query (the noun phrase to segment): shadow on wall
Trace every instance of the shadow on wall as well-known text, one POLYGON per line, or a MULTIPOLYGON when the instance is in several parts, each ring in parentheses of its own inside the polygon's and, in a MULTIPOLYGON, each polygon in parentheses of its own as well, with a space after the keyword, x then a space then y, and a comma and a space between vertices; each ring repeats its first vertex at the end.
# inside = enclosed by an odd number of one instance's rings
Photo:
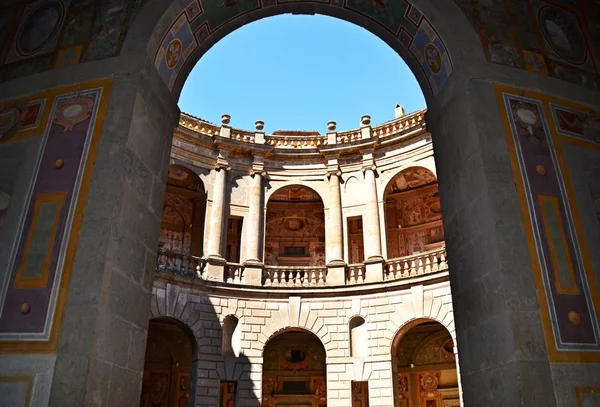
MULTIPOLYGON (((185 322, 175 318, 161 316, 151 320, 149 326, 140 403, 141 407, 181 407, 194 406, 211 407, 260 406, 259 385, 255 385, 251 377, 251 362, 247 357, 239 352, 242 335, 242 327, 237 318, 231 315, 219 322, 212 305, 208 304, 201 311, 193 313, 197 319, 191 325, 189 319, 185 322)), ((258 381, 262 372, 258 372, 258 381)), ((187 306, 194 307, 194 303, 187 306)))

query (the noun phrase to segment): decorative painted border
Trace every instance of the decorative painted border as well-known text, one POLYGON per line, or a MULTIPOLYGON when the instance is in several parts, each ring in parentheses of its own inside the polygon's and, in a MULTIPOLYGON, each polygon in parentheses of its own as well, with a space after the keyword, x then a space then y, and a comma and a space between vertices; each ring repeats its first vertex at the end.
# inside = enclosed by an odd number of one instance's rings
MULTIPOLYGON (((60 122, 56 109, 70 99, 88 94, 95 93, 97 96, 88 131, 84 152, 78 164, 77 179, 73 187, 71 200, 68 210, 68 220, 61 238, 63 242, 52 289, 52 293, 47 312, 44 331, 40 334, 6 333, 0 335, 0 353, 55 353, 69 286, 72 268, 75 256, 94 164, 102 132, 102 125, 105 118, 112 86, 113 77, 93 81, 51 90, 43 93, 48 95, 49 106, 52 106, 52 113, 47 113, 57 119, 56 123, 67 127, 72 123, 60 122)), ((37 166, 38 167, 43 155, 48 134, 52 126, 50 122, 46 127, 37 166)), ((4 306, 8 279, 0 292, 0 307, 4 306)), ((18 244, 14 245, 10 265, 16 261, 18 244)), ((30 197, 33 192, 33 186, 40 174, 33 178, 30 190, 30 197)), ((18 233, 19 237, 23 233, 24 223, 23 219, 18 233)), ((41 96, 34 95, 33 100, 41 96)))
POLYGON ((406 9, 403 20, 395 30, 373 16, 350 6, 345 2, 333 0, 316 1, 280 0, 256 0, 256 7, 249 3, 245 9, 211 27, 208 20, 202 21, 201 17, 208 15, 198 0, 194 0, 177 16, 164 35, 156 51, 154 59, 154 65, 167 87, 172 90, 181 70, 188 60, 211 35, 231 22, 257 10, 290 3, 313 3, 325 7, 339 7, 357 14, 377 24, 396 37, 400 43, 410 52, 419 64, 428 81, 429 88, 435 98, 453 71, 453 64, 446 45, 433 25, 418 8, 405 0, 406 9))
POLYGON ((573 362, 577 363, 600 362, 600 330, 598 326, 598 316, 600 312, 600 298, 596 276, 593 269, 575 196, 561 145, 565 142, 600 150, 599 145, 577 138, 564 136, 556 131, 557 127, 551 112, 552 103, 585 112, 591 110, 568 101, 537 93, 502 85, 496 84, 495 89, 503 123, 521 209, 537 292, 548 355, 551 362, 573 362), (533 189, 531 180, 534 173, 544 178, 545 188, 554 188, 557 192, 555 197, 560 209, 566 240, 570 239, 573 273, 582 291, 578 294, 561 294, 557 292, 550 277, 553 271, 546 235, 543 226, 539 223, 540 215, 537 200, 542 193, 533 189), (524 126, 517 123, 510 106, 511 101, 521 102, 539 111, 539 124, 533 116, 523 118, 531 123, 529 130, 533 142, 547 146, 544 155, 539 154, 534 158, 543 164, 534 165, 525 159, 519 137, 528 137, 528 131, 523 132, 524 126), (578 310, 558 315, 556 311, 559 306, 564 308, 566 304, 586 305, 578 310), (592 335, 589 341, 577 341, 572 339, 592 335), (564 340, 562 336, 571 336, 570 340, 564 340))
POLYGON ((33 220, 27 232, 28 237, 24 253, 22 257, 22 262, 14 282, 14 288, 39 288, 47 286, 50 269, 50 264, 54 250, 59 223, 67 195, 66 191, 58 193, 42 194, 35 199, 33 220), (41 274, 39 278, 31 278, 25 277, 25 272, 29 258, 30 249, 33 241, 36 229, 39 223, 39 216, 41 205, 55 202, 57 204, 52 225, 52 229, 48 237, 48 244, 41 274))
POLYGON ((8 382, 6 383, 15 382, 23 382, 27 383, 27 393, 25 401, 24 407, 30 407, 32 400, 33 387, 35 378, 30 376, 0 376, 0 382, 8 382))
POLYGON ((568 242, 564 232, 565 231, 560 214, 560 205, 559 200, 556 196, 539 195, 538 200, 541 211, 542 223, 548 243, 552 265, 555 271, 555 285, 556 289, 559 294, 579 294, 580 290, 576 280, 572 265, 573 263, 568 248, 568 242), (559 237, 561 241, 560 246, 554 243, 552 237, 554 231, 551 229, 549 217, 550 214, 546 204, 552 205, 552 215, 556 216, 557 220, 559 237), (568 285, 563 284, 561 277, 560 266, 557 251, 562 248, 566 262, 568 285))

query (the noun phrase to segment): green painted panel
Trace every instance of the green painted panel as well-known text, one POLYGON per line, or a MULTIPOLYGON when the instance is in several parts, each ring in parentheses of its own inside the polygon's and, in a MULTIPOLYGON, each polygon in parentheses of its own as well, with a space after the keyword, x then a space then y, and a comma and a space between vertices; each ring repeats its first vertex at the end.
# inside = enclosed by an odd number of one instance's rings
POLYGON ((40 205, 36 223, 34 226, 33 235, 27 256, 24 270, 23 277, 27 279, 32 279, 41 278, 43 273, 46 256, 51 242, 52 234, 56 216, 59 206, 58 202, 47 202, 40 205))
POLYGON ((544 203, 546 215, 546 220, 550 234, 549 238, 552 243, 557 262, 557 269, 555 271, 563 288, 575 288, 569 272, 567 249, 564 244, 561 234, 559 219, 554 202, 550 201, 545 201, 544 203))

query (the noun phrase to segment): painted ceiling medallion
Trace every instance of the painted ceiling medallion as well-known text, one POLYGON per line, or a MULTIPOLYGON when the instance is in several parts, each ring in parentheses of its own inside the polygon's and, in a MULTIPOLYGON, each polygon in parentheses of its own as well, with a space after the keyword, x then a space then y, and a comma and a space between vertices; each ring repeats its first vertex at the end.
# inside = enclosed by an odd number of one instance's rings
POLYGON ((41 1, 39 5, 34 9, 30 13, 25 19, 17 35, 16 46, 17 51, 20 55, 25 56, 32 55, 40 51, 54 39, 58 34, 62 25, 65 15, 65 6, 60 0, 48 0, 46 1, 41 1))
POLYGON ((284 224, 285 228, 292 231, 296 231, 300 230, 304 228, 305 224, 304 220, 297 218, 295 218, 285 219, 284 224))
POLYGON ((78 97, 76 97, 69 100, 57 108, 55 123, 64 127, 64 131, 71 131, 75 125, 87 119, 91 116, 92 110, 94 103, 92 100, 78 97))
POLYGON ((561 57, 573 64, 579 65, 585 62, 587 56, 586 41, 582 33, 576 16, 559 8, 551 6, 546 6, 539 10, 539 21, 542 32, 546 40, 555 52, 561 57))
POLYGON ((17 132, 19 127, 21 114, 19 109, 14 107, 10 107, 0 111, 0 141, 8 140, 10 138, 17 132))

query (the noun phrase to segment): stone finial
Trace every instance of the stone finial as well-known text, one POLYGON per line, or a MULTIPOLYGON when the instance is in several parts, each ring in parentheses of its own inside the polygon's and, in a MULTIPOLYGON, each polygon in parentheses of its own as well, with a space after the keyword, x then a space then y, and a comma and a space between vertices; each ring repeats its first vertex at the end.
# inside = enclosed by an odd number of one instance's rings
POLYGON ((337 127, 337 123, 334 121, 331 121, 327 122, 327 128, 329 132, 335 132, 337 127))
POLYGON ((404 116, 405 114, 404 108, 398 103, 397 102, 395 109, 395 118, 399 118, 404 116))
POLYGON ((230 124, 231 116, 228 114, 223 114, 221 118, 221 121, 222 125, 228 125, 230 124))
POLYGON ((371 116, 369 115, 363 115, 360 120, 360 123, 361 127, 368 126, 371 124, 371 116))
POLYGON ((255 127, 256 131, 262 132, 264 129, 264 121, 260 120, 257 120, 255 123, 255 127))

